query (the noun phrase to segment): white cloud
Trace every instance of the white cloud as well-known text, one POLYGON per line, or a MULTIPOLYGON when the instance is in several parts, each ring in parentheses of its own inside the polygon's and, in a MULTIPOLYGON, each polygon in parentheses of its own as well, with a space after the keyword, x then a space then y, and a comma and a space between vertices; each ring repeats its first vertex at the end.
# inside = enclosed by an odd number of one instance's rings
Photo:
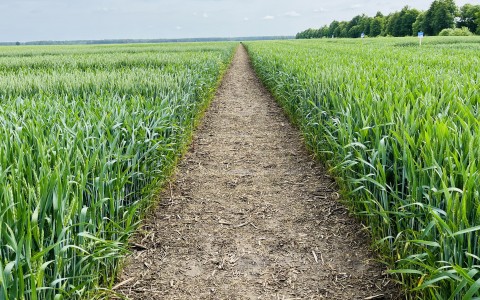
POLYGON ((318 13, 323 13, 329 11, 327 9, 323 8, 318 8, 313 10, 315 11, 313 12, 318 13))
POLYGON ((248 17, 244 17, 243 21, 244 20, 245 21, 249 21, 249 18, 248 17))
MULTIPOLYGON (((109 13, 116 12, 117 10, 117 9, 109 7, 99 7, 94 9, 93 12, 100 13, 109 13)), ((38 8, 34 8, 36 9, 32 10, 33 13, 41 13, 41 10, 38 8)))
POLYGON ((176 26, 176 30, 182 30, 183 28, 184 27, 178 26, 176 26))
POLYGON ((293 17, 297 17, 301 16, 301 14, 295 11, 291 11, 284 13, 283 16, 293 17))
POLYGON ((351 5, 350 8, 355 9, 360 8, 364 5, 358 4, 353 4, 355 5, 351 5))
POLYGON ((202 16, 204 17, 202 18, 208 18, 209 16, 205 11, 202 16))
POLYGON ((266 15, 268 16, 263 17, 263 20, 271 20, 275 19, 275 17, 270 15, 266 15))

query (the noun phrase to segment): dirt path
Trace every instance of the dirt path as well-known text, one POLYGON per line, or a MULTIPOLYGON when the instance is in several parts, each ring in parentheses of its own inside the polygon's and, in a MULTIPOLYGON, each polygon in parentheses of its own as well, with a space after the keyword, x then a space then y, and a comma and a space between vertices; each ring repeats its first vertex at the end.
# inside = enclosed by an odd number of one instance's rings
POLYGON ((129 298, 146 300, 155 299, 390 299, 394 293, 382 273, 382 268, 372 260, 373 255, 368 251, 369 243, 358 224, 337 201, 338 197, 334 183, 321 166, 312 161, 304 147, 298 131, 292 127, 270 95, 262 86, 252 69, 245 49, 240 47, 211 107, 196 134, 193 146, 178 168, 176 182, 162 196, 161 204, 143 227, 143 231, 136 242, 146 247, 134 252, 120 279, 129 281, 121 287, 121 292, 129 298))

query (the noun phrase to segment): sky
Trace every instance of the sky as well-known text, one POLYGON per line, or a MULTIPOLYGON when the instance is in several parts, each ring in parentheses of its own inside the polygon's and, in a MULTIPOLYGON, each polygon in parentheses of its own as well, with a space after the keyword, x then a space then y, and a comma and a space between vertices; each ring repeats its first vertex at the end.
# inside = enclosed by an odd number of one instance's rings
MULTIPOLYGON (((292 35, 308 28, 318 28, 334 20, 349 20, 356 15, 364 13, 373 17, 378 10, 385 14, 399 10, 405 5, 425 11, 433 0, 332 0, 327 1, 313 0, 149 0, 0 0, 0 42, 53 40, 141 39, 172 38, 225 37, 292 35)), ((457 5, 476 2, 479 0, 456 0, 457 5)))

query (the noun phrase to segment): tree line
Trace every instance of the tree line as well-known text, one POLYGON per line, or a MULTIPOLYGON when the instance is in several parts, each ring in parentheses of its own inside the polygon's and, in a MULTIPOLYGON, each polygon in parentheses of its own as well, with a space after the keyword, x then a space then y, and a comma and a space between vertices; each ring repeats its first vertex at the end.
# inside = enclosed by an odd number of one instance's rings
POLYGON ((416 34, 421 31, 426 35, 446 35, 451 32, 455 28, 461 35, 480 34, 480 5, 466 4, 459 8, 453 0, 434 0, 427 11, 422 11, 406 6, 400 11, 395 12, 385 16, 380 11, 373 17, 366 16, 365 14, 355 16, 351 21, 335 21, 318 29, 308 29, 295 35, 297 39, 303 39, 329 37, 352 38, 361 37, 362 33, 369 37, 386 36, 393 36, 397 37, 418 35, 416 34))

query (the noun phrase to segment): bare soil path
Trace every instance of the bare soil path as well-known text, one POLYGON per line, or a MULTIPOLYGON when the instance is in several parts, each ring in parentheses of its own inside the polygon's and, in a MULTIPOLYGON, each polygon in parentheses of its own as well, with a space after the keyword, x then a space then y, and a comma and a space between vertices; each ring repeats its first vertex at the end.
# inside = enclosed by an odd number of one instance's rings
POLYGON ((299 132, 291 126, 282 111, 254 73, 245 49, 240 46, 219 90, 196 133, 192 147, 178 168, 175 183, 161 195, 161 204, 145 223, 135 243, 143 245, 133 253, 119 281, 127 281, 118 290, 130 299, 394 299, 396 290, 389 285, 381 266, 374 261, 374 256, 368 249, 369 242, 357 221, 348 215, 347 210, 339 203, 334 181, 328 176, 322 166, 313 161, 304 147, 299 132))

